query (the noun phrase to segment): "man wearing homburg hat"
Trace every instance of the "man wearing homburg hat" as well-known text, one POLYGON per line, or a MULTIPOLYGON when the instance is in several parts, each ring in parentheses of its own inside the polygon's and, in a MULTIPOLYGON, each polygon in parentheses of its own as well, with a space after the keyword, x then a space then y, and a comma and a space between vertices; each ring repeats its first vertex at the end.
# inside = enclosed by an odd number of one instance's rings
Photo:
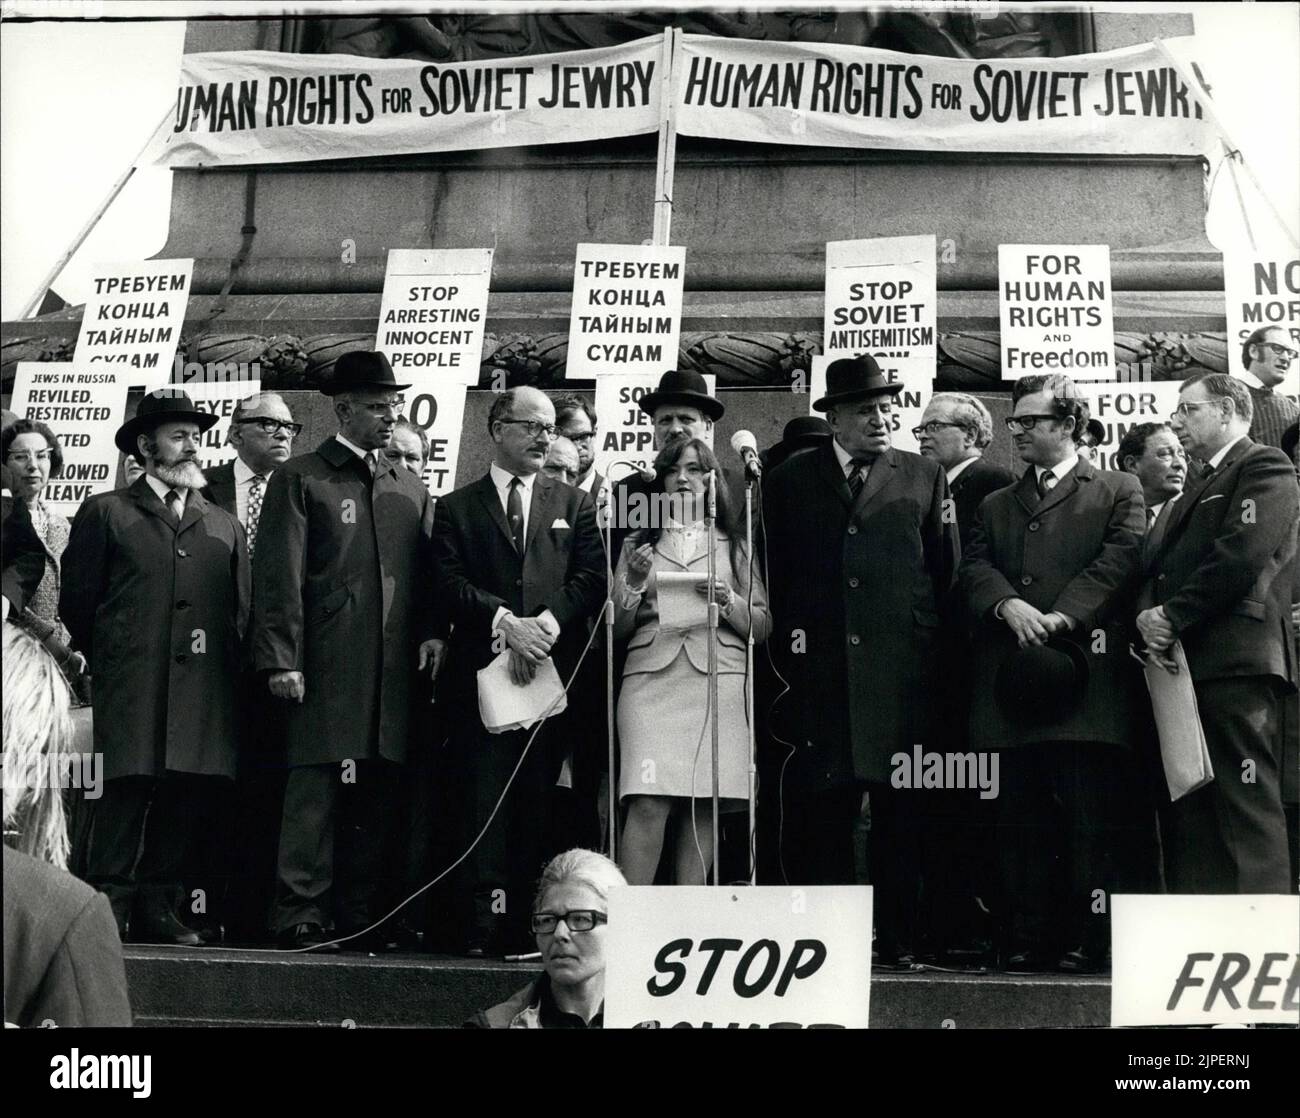
POLYGON ((196 945, 201 937, 185 920, 201 924, 208 908, 196 898, 178 913, 179 895, 196 839, 197 821, 205 817, 218 780, 234 778, 237 752, 236 687, 249 608, 249 567, 243 529, 235 518, 200 495, 206 481, 197 463, 201 434, 216 421, 177 387, 147 393, 135 414, 116 434, 117 448, 144 463, 145 473, 128 488, 91 497, 79 509, 63 556, 60 613, 93 678, 95 750, 104 756, 103 795, 89 802, 91 814, 84 866, 86 880, 108 895, 119 925, 133 940, 196 945))
POLYGON ((853 835, 864 788, 869 792, 872 830, 869 847, 879 958, 884 963, 907 962, 914 949, 918 845, 909 791, 891 787, 891 757, 923 740, 933 640, 941 606, 953 584, 959 552, 956 524, 943 514, 948 491, 942 468, 934 461, 891 447, 894 401, 902 386, 890 382, 870 355, 832 361, 827 370, 827 394, 812 405, 827 415, 834 437, 822 447, 790 458, 767 476, 765 508, 773 607, 777 628, 769 642, 791 690, 773 712, 772 730, 792 748, 782 788, 768 792, 783 797, 785 822, 780 856, 791 884, 851 884, 854 879, 853 835))
POLYGON ((1015 485, 992 492, 981 503, 960 573, 961 586, 976 625, 970 744, 977 751, 1000 750, 999 851, 1010 922, 1006 965, 1015 972, 1058 968, 1072 973, 1101 969, 1106 961, 1110 893, 1124 882, 1115 863, 1120 836, 1138 824, 1137 765, 1130 752, 1142 680, 1128 651, 1123 612, 1137 582, 1144 510, 1140 484, 1131 474, 1098 470, 1078 453, 1089 414, 1068 376, 1023 377, 1013 388, 1013 415, 1006 420, 1017 454, 1030 466, 1015 485))
MULTIPOLYGON (((392 834, 401 768, 407 759, 413 682, 433 662, 432 502, 417 476, 383 456, 404 403, 390 365, 383 354, 357 351, 341 355, 324 393, 332 397, 340 431, 311 453, 291 458, 270 476, 260 520, 254 570, 253 667, 264 676, 270 693, 285 704, 286 786, 279 844, 277 898, 271 927, 285 947, 310 947, 361 932, 387 911, 381 883, 396 876, 392 834)), ((383 942, 380 930, 347 946, 362 949, 383 942)))

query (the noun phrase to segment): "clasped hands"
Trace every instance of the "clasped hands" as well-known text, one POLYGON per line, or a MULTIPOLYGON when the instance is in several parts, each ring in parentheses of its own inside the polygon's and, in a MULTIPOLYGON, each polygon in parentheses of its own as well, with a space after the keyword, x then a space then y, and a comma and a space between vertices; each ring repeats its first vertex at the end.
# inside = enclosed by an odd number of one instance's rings
POLYGON ((1045 614, 1023 599, 1012 597, 1001 602, 1001 620, 1009 626, 1017 638, 1020 648, 1042 644, 1058 632, 1068 631, 1074 624, 1070 618, 1058 611, 1045 614))
POLYGON ((559 627, 548 616, 536 617, 519 617, 512 614, 507 614, 501 618, 498 628, 510 652, 508 664, 510 677, 513 683, 522 686, 532 681, 539 665, 549 657, 551 649, 559 635, 559 627))

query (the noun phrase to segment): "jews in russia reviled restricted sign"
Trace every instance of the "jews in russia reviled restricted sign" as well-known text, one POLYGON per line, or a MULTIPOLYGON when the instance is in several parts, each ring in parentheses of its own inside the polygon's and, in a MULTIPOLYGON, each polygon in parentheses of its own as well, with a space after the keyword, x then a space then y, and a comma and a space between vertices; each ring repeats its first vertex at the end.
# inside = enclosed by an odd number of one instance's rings
POLYGON ((665 887, 617 887, 610 890, 604 1024, 609 1028, 867 1028, 869 1019, 872 909, 871 887, 746 887, 671 886, 665 887))
POLYGON ((128 383, 150 389, 160 387, 172 380, 173 362, 182 333, 190 290, 194 259, 171 259, 97 265, 91 280, 91 292, 84 308, 73 362, 81 369, 108 363, 121 363, 135 370, 128 383))
POLYGON ((389 249, 375 348, 389 358, 399 382, 428 387, 450 383, 477 385, 481 364, 493 253, 492 249, 424 250, 389 249))
POLYGON ((686 250, 680 246, 578 244, 576 256, 566 373, 566 379, 592 379, 611 374, 659 374, 677 366, 683 294, 686 250))
POLYGON ((1063 373, 1077 379, 1113 379, 1116 375, 1109 245, 1035 245, 1003 244, 998 246, 999 302, 1002 378, 1013 381, 1025 376, 1063 373))
POLYGON ((917 445, 909 430, 916 425, 930 395, 936 370, 936 322, 937 318, 936 237, 925 235, 828 242, 826 248, 824 355, 827 361, 866 354, 874 358, 887 378, 905 386, 893 402, 892 445, 915 452, 917 445))
POLYGON ((71 518, 85 498, 114 489, 119 456, 113 436, 124 420, 129 386, 136 381, 136 372, 129 364, 106 362, 86 367, 69 362, 17 362, 11 406, 17 415, 47 424, 58 438, 63 452, 63 468, 59 477, 49 479, 42 498, 62 514, 71 518))
MULTIPOLYGON (((1240 349, 1250 334, 1262 327, 1278 326, 1289 334, 1291 348, 1300 348, 1300 258, 1280 252, 1267 255, 1231 248, 1224 251, 1224 274, 1229 368, 1238 375, 1245 370, 1240 349)), ((1291 395, 1300 394, 1300 361, 1292 360, 1287 376, 1275 390, 1291 395)))

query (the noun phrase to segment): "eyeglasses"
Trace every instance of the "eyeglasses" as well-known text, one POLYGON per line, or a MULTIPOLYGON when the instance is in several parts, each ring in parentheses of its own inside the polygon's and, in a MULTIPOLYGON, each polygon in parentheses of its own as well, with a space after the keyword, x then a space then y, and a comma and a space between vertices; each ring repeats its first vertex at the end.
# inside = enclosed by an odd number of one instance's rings
POLYGON ((590 432, 575 434, 567 434, 563 436, 576 444, 589 443, 595 437, 595 430, 590 432))
POLYGON ((1276 357, 1284 357, 1288 359, 1294 359, 1300 356, 1300 352, 1285 346, 1274 343, 1264 343, 1264 347, 1271 351, 1276 357))
POLYGON ((397 395, 383 402, 371 402, 362 404, 361 408, 373 415, 379 416, 391 411, 401 414, 406 402, 405 396, 397 395))
POLYGON ((20 463, 29 463, 33 461, 42 462, 49 462, 53 452, 49 449, 34 451, 10 451, 8 455, 10 460, 20 463))
POLYGON ((1169 416, 1171 420, 1183 418, 1192 412, 1211 405, 1213 401, 1207 401, 1203 402, 1180 402, 1169 416))
POLYGON ((510 424, 522 426, 529 438, 534 438, 544 432, 550 440, 556 438, 558 434, 558 427, 553 424, 544 424, 538 421, 509 419, 502 419, 497 421, 503 424, 510 424))
POLYGON ((1047 420, 1056 419, 1056 415, 1041 414, 1029 414, 1007 417, 1005 423, 1008 430, 1013 433, 1017 431, 1028 432, 1034 429, 1040 420, 1047 420))
POLYGON ((288 433, 291 438, 297 436, 303 428, 302 424, 289 421, 282 421, 271 418, 259 417, 250 417, 237 420, 240 425, 255 425, 264 433, 268 435, 274 435, 282 430, 288 433))
POLYGON ((962 424, 949 422, 937 421, 930 421, 921 425, 911 429, 911 433, 913 437, 919 439, 923 434, 932 435, 936 434, 940 429, 945 427, 962 428, 962 424))
POLYGON ((559 921, 563 920, 570 932, 588 932, 598 925, 607 923, 607 914, 594 910, 573 910, 563 913, 539 912, 531 915, 531 930, 536 935, 553 934, 559 921))

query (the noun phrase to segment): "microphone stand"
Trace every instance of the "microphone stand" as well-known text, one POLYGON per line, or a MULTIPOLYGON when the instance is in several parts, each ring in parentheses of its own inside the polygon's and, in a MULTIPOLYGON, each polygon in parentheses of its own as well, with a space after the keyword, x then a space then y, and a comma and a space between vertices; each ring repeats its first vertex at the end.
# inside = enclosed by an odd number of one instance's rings
MULTIPOLYGON (((747 638, 746 697, 746 710, 749 753, 749 829, 750 885, 757 886, 757 827, 756 804, 757 776, 756 731, 754 716, 755 687, 753 618, 751 609, 749 615, 747 638)), ((752 502, 754 478, 747 465, 746 472, 746 554, 749 565, 747 590, 752 602, 753 580, 757 569, 753 554, 752 502)))
POLYGON ((711 717, 713 864, 713 885, 721 886, 720 861, 721 836, 720 831, 720 787, 717 638, 719 612, 715 590, 717 575, 715 537, 717 471, 710 471, 708 478, 707 504, 705 517, 708 569, 707 605, 708 613, 707 647, 708 657, 708 692, 711 717))

